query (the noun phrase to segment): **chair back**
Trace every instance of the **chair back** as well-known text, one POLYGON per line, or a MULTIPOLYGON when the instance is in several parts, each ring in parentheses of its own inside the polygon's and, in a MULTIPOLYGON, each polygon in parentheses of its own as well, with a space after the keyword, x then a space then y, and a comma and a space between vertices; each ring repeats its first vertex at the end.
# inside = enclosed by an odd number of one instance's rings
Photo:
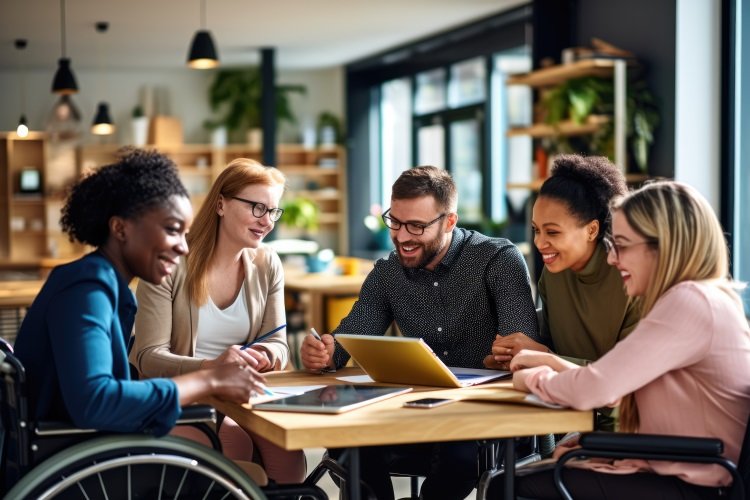
MULTIPOLYGON (((744 492, 739 493, 744 496, 735 496, 735 498, 746 498, 745 496, 750 490, 750 416, 749 416, 746 428, 737 468, 739 474, 742 479, 743 487, 744 492)), ((732 489, 737 489, 736 487, 732 489)))
POLYGON ((2 381, 0 388, 0 469, 3 480, 0 486, 0 491, 4 491, 17 481, 26 472, 30 465, 30 437, 31 427, 29 419, 28 401, 26 395, 26 374, 22 363, 15 357, 9 344, 2 342, 0 346, 0 374, 2 381))

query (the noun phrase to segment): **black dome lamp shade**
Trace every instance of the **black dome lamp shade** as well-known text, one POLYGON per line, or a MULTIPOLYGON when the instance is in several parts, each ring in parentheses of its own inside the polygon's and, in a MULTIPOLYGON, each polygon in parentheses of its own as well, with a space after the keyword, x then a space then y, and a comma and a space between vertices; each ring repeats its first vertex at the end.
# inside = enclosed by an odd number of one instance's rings
POLYGON ((71 68, 71 59, 66 57, 65 17, 65 0, 60 0, 61 12, 61 30, 62 56, 58 61, 58 68, 55 74, 52 85, 52 92, 57 94, 66 95, 74 94, 78 92, 78 86, 74 75, 71 68))
POLYGON ((114 123, 110 116, 108 104, 105 102, 100 102, 98 105, 96 114, 92 125, 91 132, 96 135, 109 135, 113 133, 115 129, 114 123))
POLYGON ((205 27, 205 0, 201 0, 201 29, 196 32, 191 43, 187 63, 189 67, 196 69, 208 69, 218 67, 219 61, 217 51, 212 35, 205 27))

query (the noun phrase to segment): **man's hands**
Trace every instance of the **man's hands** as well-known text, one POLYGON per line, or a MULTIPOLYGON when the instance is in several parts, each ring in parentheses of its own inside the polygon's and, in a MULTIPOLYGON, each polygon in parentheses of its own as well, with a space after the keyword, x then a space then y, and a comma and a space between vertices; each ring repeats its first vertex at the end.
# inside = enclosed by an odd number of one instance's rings
POLYGON ((492 353, 484 358, 483 363, 486 368, 502 370, 510 370, 510 360, 521 350, 525 349, 544 352, 549 352, 549 349, 544 345, 534 341, 525 334, 520 332, 516 332, 505 336, 496 335, 496 338, 492 346, 492 353))
POLYGON ((333 336, 325 334, 321 336, 321 340, 317 340, 313 335, 307 335, 304 339, 300 351, 302 364, 308 371, 317 373, 324 369, 333 367, 333 355, 335 348, 333 336))

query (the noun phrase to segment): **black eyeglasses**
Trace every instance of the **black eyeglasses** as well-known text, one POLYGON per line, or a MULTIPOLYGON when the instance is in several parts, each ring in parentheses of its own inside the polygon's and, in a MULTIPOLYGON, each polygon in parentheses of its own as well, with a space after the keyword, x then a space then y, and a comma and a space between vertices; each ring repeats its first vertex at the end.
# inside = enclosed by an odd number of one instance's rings
POLYGON ((229 198, 248 204, 252 207, 252 214, 257 218, 262 218, 268 212, 271 221, 275 222, 279 220, 283 214, 284 210, 280 208, 269 208, 263 203, 257 202, 234 196, 229 196, 229 198))
POLYGON ((614 252, 616 258, 619 260, 621 251, 625 250, 631 247, 644 244, 654 244, 654 241, 648 240, 627 244, 619 244, 614 241, 611 237, 606 236, 602 238, 602 242, 606 250, 607 254, 614 252))
POLYGON ((390 210, 390 208, 381 215, 386 226, 392 230, 397 231, 403 226, 405 226, 408 233, 418 236, 424 234, 426 228, 434 224, 446 216, 447 212, 442 214, 436 218, 429 222, 425 223, 408 222, 404 223, 387 215, 390 210))

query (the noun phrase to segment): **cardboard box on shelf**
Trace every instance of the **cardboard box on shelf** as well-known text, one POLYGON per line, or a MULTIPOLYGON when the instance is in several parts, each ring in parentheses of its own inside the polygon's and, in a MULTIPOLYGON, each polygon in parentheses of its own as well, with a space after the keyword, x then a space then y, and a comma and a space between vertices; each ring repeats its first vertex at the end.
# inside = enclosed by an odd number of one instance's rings
POLYGON ((168 116, 156 116, 151 118, 149 130, 149 144, 156 146, 179 146, 183 144, 183 134, 181 121, 177 118, 168 116))

